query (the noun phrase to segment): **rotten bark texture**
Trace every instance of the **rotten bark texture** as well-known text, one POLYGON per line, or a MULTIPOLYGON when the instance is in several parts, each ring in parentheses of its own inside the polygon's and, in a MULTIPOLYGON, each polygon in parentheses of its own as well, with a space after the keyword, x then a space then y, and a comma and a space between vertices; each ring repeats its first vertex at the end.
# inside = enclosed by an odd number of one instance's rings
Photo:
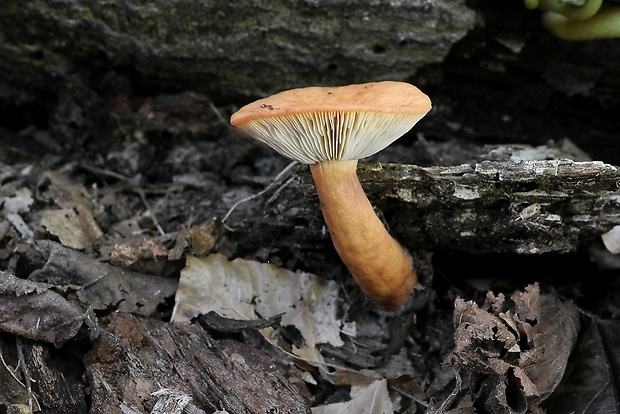
MULTIPOLYGON (((618 187, 620 172, 616 167, 599 162, 577 162, 569 160, 551 160, 547 161, 518 161, 486 162, 446 167, 422 167, 400 164, 359 164, 358 176, 371 201, 383 214, 393 235, 410 249, 463 251, 473 253, 507 253, 530 254, 575 252, 584 243, 590 242, 620 222, 618 187)), ((270 246, 268 238, 278 246, 308 243, 316 245, 318 239, 329 239, 324 227, 312 182, 304 167, 300 166, 298 173, 278 195, 255 204, 253 217, 236 224, 244 243, 260 243, 264 246, 270 246)))
POLYGON ((306 414, 309 409, 299 390, 293 385, 293 381, 263 352, 246 344, 229 340, 216 341, 197 324, 170 324, 151 319, 142 319, 126 314, 114 314, 107 319, 105 328, 122 341, 122 347, 118 348, 105 338, 100 338, 88 356, 86 371, 92 390, 92 400, 91 413, 125 413, 124 407, 150 412, 157 403, 157 393, 163 389, 184 399, 187 410, 203 410, 194 412, 210 412, 221 410, 234 414, 248 413, 261 414, 275 412, 306 414))
POLYGON ((82 375, 83 371, 81 362, 65 356, 60 356, 39 341, 34 341, 3 334, 0 338, 0 405, 5 413, 18 413, 45 412, 54 414, 67 413, 84 413, 88 411, 82 375))
POLYGON ((451 0, 392 2, 369 2, 362 0, 267 1, 201 2, 186 0, 172 2, 160 0, 150 2, 113 0, 90 2, 68 1, 25 1, 9 0, 0 9, 0 59, 0 100, 27 97, 30 92, 48 90, 50 81, 83 69, 86 62, 90 68, 134 67, 144 78, 204 92, 258 95, 298 86, 317 84, 342 84, 382 79, 402 79, 413 74, 422 65, 440 62, 452 47, 474 25, 474 12, 466 8, 463 0, 451 0))

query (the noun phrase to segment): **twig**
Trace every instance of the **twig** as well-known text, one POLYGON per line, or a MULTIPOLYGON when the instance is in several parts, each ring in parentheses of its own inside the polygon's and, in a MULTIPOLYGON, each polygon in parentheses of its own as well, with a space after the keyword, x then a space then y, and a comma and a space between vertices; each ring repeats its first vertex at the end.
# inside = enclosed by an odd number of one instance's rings
POLYGON ((102 169, 92 166, 86 164, 80 163, 79 167, 92 173, 109 176, 117 179, 122 181, 131 182, 133 179, 116 172, 106 169, 102 169))
POLYGON ((267 205, 270 205, 272 202, 276 200, 279 195, 295 178, 296 177, 290 177, 282 184, 266 202, 267 205))
POLYGON ((407 392, 399 387, 395 386, 390 386, 390 389, 391 388, 400 394, 423 406, 423 407, 427 408, 429 405, 426 401, 422 400, 407 392))
POLYGON ((230 125, 226 120, 221 113, 221 112, 210 100, 209 105, 210 108, 221 123, 226 125, 230 125))
POLYGON ((153 212, 147 200, 143 190, 141 187, 137 187, 134 191, 138 194, 142 202, 145 206, 147 210, 149 216, 153 222, 161 236, 165 235, 166 233, 161 226, 156 216, 153 212))
POLYGON ((221 220, 221 222, 226 229, 232 232, 236 231, 231 227, 226 224, 226 221, 235 209, 241 204, 252 200, 256 198, 261 196, 270 191, 277 186, 279 182, 289 175, 293 169, 298 163, 294 161, 286 166, 273 180, 269 185, 259 192, 255 194, 245 197, 238 201, 232 206, 221 220))
POLYGON ((18 232, 24 241, 29 244, 32 244, 34 235, 32 231, 25 222, 21 216, 17 213, 9 213, 5 216, 9 222, 18 232))
POLYGON ((459 373, 455 371, 455 381, 456 383, 454 388, 452 391, 441 404, 437 409, 430 407, 426 414, 444 414, 454 401, 458 395, 461 391, 462 387, 462 381, 461 377, 459 373))
MULTIPOLYGON (((134 190, 139 196, 142 202, 146 208, 148 215, 153 222, 157 230, 161 236, 166 235, 166 233, 160 224, 156 216, 150 206, 146 198, 145 193, 143 188, 137 185, 134 190)), ((99 168, 83 164, 80 164, 80 167, 90 172, 103 175, 109 176, 125 182, 131 183, 135 178, 130 178, 118 173, 109 170, 99 169, 99 168)))
POLYGON ((31 413, 33 409, 33 396, 31 382, 30 374, 27 366, 25 362, 23 351, 23 346, 21 338, 17 336, 15 339, 16 341, 16 348, 18 360, 18 365, 22 373, 22 374, 28 395, 28 405, 31 413))
POLYGON ((118 349, 124 350, 125 348, 122 340, 114 335, 108 331, 104 329, 99 326, 93 311, 89 308, 83 316, 83 321, 89 331, 91 340, 95 340, 96 338, 101 337, 105 338, 107 341, 118 349))
POLYGON ((430 144, 425 138, 424 135, 419 133, 417 136, 417 140, 419 141, 422 146, 424 150, 431 159, 434 165, 441 165, 441 163, 438 157, 437 156, 437 152, 430 144))

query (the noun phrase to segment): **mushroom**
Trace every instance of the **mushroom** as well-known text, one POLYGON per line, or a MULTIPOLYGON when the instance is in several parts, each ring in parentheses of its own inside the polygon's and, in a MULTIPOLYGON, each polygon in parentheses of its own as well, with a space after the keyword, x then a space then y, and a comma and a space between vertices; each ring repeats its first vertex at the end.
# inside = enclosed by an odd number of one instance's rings
POLYGON ((309 164, 320 202, 324 218, 336 250, 363 292, 386 310, 396 310, 407 300, 417 280, 411 256, 388 232, 374 211, 361 186, 356 174, 358 160, 379 152, 408 131, 431 109, 430 99, 415 86, 402 82, 384 81, 336 87, 312 87, 289 90, 248 104, 232 115, 230 122, 257 140, 267 144, 285 157, 301 163, 309 164))

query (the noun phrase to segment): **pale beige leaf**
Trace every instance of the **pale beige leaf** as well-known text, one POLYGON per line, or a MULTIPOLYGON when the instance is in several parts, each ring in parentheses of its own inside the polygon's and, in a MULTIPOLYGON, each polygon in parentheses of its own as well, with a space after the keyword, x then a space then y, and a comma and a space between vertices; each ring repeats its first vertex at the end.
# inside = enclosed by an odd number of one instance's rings
POLYGON ((273 265, 239 259, 228 261, 224 255, 214 254, 205 258, 187 257, 187 265, 182 271, 172 320, 176 322, 188 321, 195 316, 213 311, 223 316, 238 319, 258 319, 283 314, 282 324, 295 326, 303 337, 307 346, 313 347, 317 344, 326 343, 336 346, 343 345, 340 335, 343 322, 336 317, 338 293, 337 283, 330 281, 326 281, 314 275, 301 272, 296 273, 273 265))
POLYGON ((344 414, 348 413, 363 414, 392 414, 394 410, 387 388, 387 381, 383 379, 360 385, 351 385, 351 400, 346 402, 336 403, 312 408, 312 414, 344 414))
POLYGON ((96 240, 104 235, 88 210, 82 209, 79 212, 75 209, 59 209, 57 210, 47 210, 42 213, 41 224, 52 234, 58 237, 60 241, 64 246, 80 250, 87 248, 96 240))

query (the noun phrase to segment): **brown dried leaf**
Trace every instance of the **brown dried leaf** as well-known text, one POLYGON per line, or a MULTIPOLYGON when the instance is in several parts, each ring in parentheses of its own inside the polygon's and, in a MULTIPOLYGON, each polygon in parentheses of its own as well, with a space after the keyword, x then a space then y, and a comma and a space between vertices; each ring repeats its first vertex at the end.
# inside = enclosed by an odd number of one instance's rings
POLYGON ((206 255, 213 250, 217 240, 217 230, 214 221, 207 221, 196 226, 191 227, 189 230, 191 248, 192 254, 199 257, 206 255))
POLYGON ((548 397, 555 389, 561 380, 566 367, 566 362, 575 343, 580 328, 577 308, 570 302, 562 302, 552 295, 539 295, 539 285, 527 286, 526 292, 518 292, 511 298, 515 299, 517 312, 515 316, 520 321, 519 326, 523 327, 527 335, 529 349, 523 351, 520 355, 520 365, 536 385, 540 393, 540 402, 548 397), (536 314, 528 314, 534 306, 538 307, 536 314), (536 296, 540 299, 535 301, 536 296))
MULTIPOLYGON (((183 259, 186 251, 193 247, 191 236, 194 232, 198 233, 206 229, 202 224, 194 227, 156 237, 139 234, 132 235, 125 238, 116 240, 110 253, 110 260, 112 264, 131 269, 137 272, 160 275, 164 275, 178 271, 177 262, 183 259)), ((209 248, 213 248, 213 242, 209 248)), ((212 237, 210 234, 205 237, 212 237)))
POLYGON ((159 241, 151 237, 144 235, 135 235, 126 239, 118 240, 114 243, 113 249, 111 253, 111 260, 113 264, 124 267, 140 272, 155 274, 162 274, 167 261, 168 251, 159 241))
POLYGON ((571 302, 562 302, 552 295, 540 295, 539 285, 535 284, 527 287, 524 292, 515 292, 509 302, 501 295, 495 296, 490 292, 482 308, 472 302, 457 299, 454 319, 456 327, 455 338, 455 348, 449 359, 450 365, 472 371, 470 391, 475 402, 489 412, 521 413, 538 410, 538 404, 550 395, 560 382, 571 350, 576 341, 579 328, 578 312, 571 302))
POLYGON ((570 368, 558 388, 545 403, 548 414, 562 414, 571 412, 583 414, 608 413, 615 413, 619 411, 620 403, 620 396, 618 392, 618 384, 620 384, 620 320, 601 320, 593 316, 583 317, 583 324, 576 350, 571 358, 570 368))
POLYGON ((79 309, 58 294, 50 290, 43 284, 17 278, 5 272, 0 272, 0 330, 27 338, 48 342, 59 346, 76 335, 82 324, 83 317, 79 309))
POLYGON ((61 209, 43 211, 40 224, 47 229, 50 233, 58 237, 63 245, 77 249, 84 249, 89 247, 93 242, 102 237, 103 233, 94 219, 89 203, 90 197, 82 185, 74 184, 60 175, 47 170, 41 177, 42 182, 38 185, 45 188, 44 197, 52 199, 61 209))
POLYGON ((144 315, 151 315, 155 313, 159 304, 164 302, 166 298, 174 296, 177 287, 178 281, 168 278, 129 271, 100 262, 81 253, 48 240, 37 241, 37 246, 47 259, 43 268, 32 273, 29 278, 33 280, 42 281, 56 285, 71 286, 78 289, 76 293, 80 303, 95 310, 114 308, 120 311, 129 312, 144 315))

